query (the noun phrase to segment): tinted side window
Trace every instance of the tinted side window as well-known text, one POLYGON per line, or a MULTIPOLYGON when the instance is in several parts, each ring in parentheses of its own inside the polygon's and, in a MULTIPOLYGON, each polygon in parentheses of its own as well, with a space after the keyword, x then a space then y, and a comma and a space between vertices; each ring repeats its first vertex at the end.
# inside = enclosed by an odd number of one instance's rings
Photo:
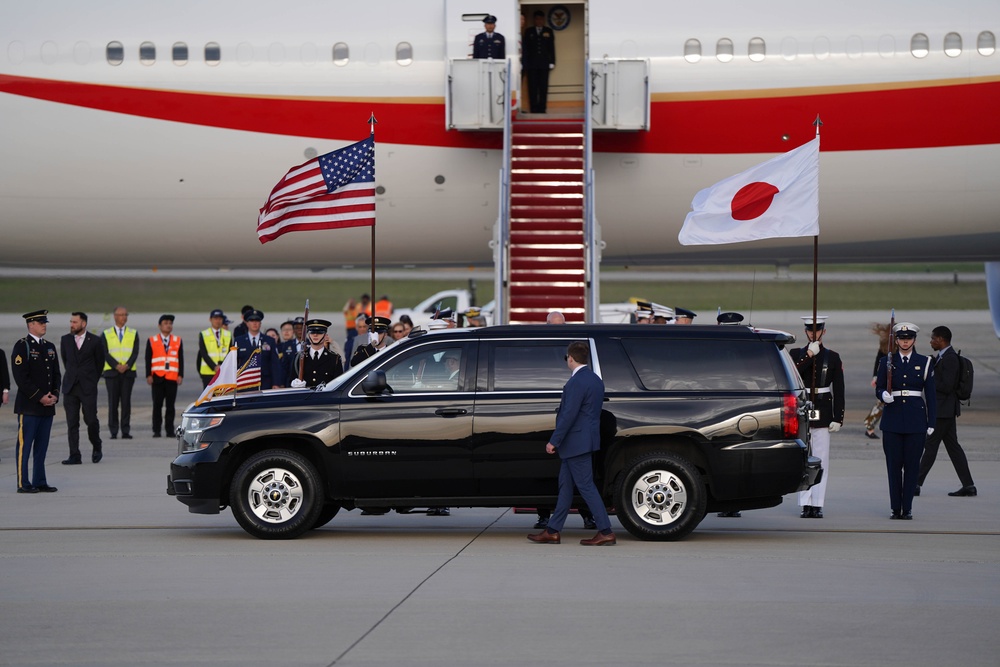
POLYGON ((385 372, 387 382, 395 394, 438 392, 452 392, 462 390, 465 384, 466 370, 471 362, 468 350, 462 346, 449 347, 431 346, 422 346, 391 361, 381 368, 385 372))
POLYGON ((564 357, 568 341, 519 341, 508 344, 498 344, 493 350, 491 389, 495 391, 522 391, 561 390, 571 375, 564 357))
POLYGON ((754 391, 788 389, 784 371, 776 372, 781 367, 775 346, 757 341, 743 340, 692 340, 626 339, 623 344, 634 368, 645 388, 652 390, 699 391, 754 391))

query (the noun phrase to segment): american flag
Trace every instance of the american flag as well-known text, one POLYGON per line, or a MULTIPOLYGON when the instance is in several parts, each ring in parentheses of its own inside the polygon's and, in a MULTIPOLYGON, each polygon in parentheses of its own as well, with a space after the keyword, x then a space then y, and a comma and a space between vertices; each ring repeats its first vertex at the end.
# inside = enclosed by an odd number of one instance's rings
POLYGON ((374 134, 366 139, 343 148, 320 156, 290 170, 273 189, 258 218, 257 235, 262 244, 275 239, 288 232, 370 226, 375 225, 375 155, 374 134))
POLYGON ((237 391, 246 391, 260 388, 261 378, 260 354, 259 350, 255 350, 246 363, 237 373, 237 391))

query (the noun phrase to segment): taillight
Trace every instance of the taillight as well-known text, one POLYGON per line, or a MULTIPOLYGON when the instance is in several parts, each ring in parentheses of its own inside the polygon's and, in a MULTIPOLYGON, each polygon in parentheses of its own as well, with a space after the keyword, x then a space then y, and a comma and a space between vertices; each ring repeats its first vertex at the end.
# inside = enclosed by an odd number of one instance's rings
POLYGON ((782 433, 784 438, 797 438, 799 433, 799 421, 797 399, 793 393, 784 394, 781 416, 782 433))

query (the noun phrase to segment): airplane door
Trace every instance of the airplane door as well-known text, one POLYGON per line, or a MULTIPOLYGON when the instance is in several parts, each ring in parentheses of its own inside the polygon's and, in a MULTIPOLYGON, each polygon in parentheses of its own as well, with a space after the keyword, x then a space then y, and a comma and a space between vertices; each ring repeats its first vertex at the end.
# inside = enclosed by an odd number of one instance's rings
MULTIPOLYGON (((543 13, 544 25, 552 30, 555 42, 555 68, 549 72, 546 114, 563 113, 582 115, 584 99, 584 76, 585 62, 588 56, 588 31, 587 4, 585 0, 570 0, 558 3, 521 2, 520 11, 524 21, 524 31, 535 27, 534 16, 539 10, 543 13)), ((527 77, 522 74, 521 83, 520 110, 526 113, 530 111, 527 77)))

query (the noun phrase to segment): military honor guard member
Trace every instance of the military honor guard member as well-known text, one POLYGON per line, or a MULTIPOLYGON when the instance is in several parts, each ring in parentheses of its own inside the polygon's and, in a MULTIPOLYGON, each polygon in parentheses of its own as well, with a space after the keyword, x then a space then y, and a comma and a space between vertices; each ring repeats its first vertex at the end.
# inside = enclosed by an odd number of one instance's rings
POLYGON ((494 15, 489 15, 483 18, 484 28, 484 32, 477 34, 474 40, 473 51, 473 59, 494 59, 501 60, 505 59, 505 39, 503 35, 495 31, 497 19, 494 15))
POLYGON ((259 351, 259 361, 261 372, 261 389, 279 388, 285 386, 285 380, 284 369, 278 356, 277 341, 267 335, 260 332, 264 313, 256 309, 252 309, 243 315, 247 330, 246 334, 236 336, 234 344, 237 348, 237 360, 239 368, 243 368, 255 351, 259 351))
POLYGON ((181 337, 172 334, 175 316, 171 314, 162 314, 158 320, 159 332, 148 339, 145 350, 146 379, 151 388, 153 405, 152 422, 153 438, 161 437, 164 429, 168 437, 174 435, 175 427, 175 404, 178 388, 183 383, 183 351, 181 337))
POLYGON ((204 388, 208 386, 214 376, 217 367, 223 360, 228 353, 233 340, 232 334, 223 327, 226 320, 224 312, 220 309, 216 309, 210 312, 210 327, 200 332, 199 337, 199 349, 197 357, 198 371, 204 388))
POLYGON ((693 319, 698 315, 690 310, 679 307, 674 307, 675 317, 674 323, 684 325, 693 323, 693 319))
POLYGON ((45 459, 60 389, 61 375, 57 352, 54 344, 44 339, 47 328, 47 310, 37 310, 23 315, 26 322, 28 334, 14 344, 11 355, 11 365, 14 381, 17 386, 14 411, 18 416, 18 428, 16 448, 17 480, 17 492, 31 494, 42 492, 56 492, 58 488, 48 485, 45 472, 45 459), (32 464, 29 472, 29 457, 32 464))
POLYGON ((810 399, 813 405, 809 423, 813 455, 822 460, 823 473, 821 482, 806 490, 799 492, 798 502, 801 509, 800 518, 822 518, 830 466, 830 434, 839 431, 843 424, 845 413, 845 397, 843 364, 839 354, 823 345, 822 340, 826 330, 826 316, 817 316, 815 320, 810 316, 803 317, 806 338, 809 342, 807 346, 790 350, 790 354, 810 394, 810 399), (815 396, 810 392, 815 386, 815 396))
POLYGON ((926 438, 933 434, 936 418, 935 378, 930 358, 913 351, 919 327, 907 321, 895 325, 892 332, 898 349, 881 360, 876 380, 875 394, 885 405, 880 426, 887 468, 891 513, 890 519, 912 520, 912 502, 918 482, 919 466, 926 438))
POLYGON ((87 427, 88 438, 92 446, 92 463, 99 463, 103 457, 98 412, 98 387, 104 366, 104 345, 101 337, 87 331, 87 314, 82 312, 72 312, 70 320, 70 332, 60 338, 60 352, 63 368, 62 400, 66 416, 69 457, 61 462, 65 465, 82 464, 82 455, 79 447, 80 435, 80 414, 82 409, 83 420, 87 427))
POLYGON ((123 439, 131 439, 130 428, 131 398, 136 376, 136 365, 139 353, 139 339, 137 330, 127 327, 128 313, 126 308, 118 306, 113 311, 114 325, 104 331, 105 362, 103 375, 108 393, 108 424, 111 440, 116 439, 120 427, 123 439))
POLYGON ((293 388, 314 387, 327 382, 337 377, 343 373, 343 359, 338 354, 327 347, 325 341, 331 321, 317 318, 308 320, 307 327, 307 333, 309 345, 305 350, 297 355, 292 372, 294 376, 290 383, 293 388), (297 377, 300 362, 303 366, 303 377, 300 381, 297 377))
POLYGON ((524 32, 522 42, 522 70, 526 72, 529 91, 529 105, 531 113, 546 113, 547 103, 549 73, 555 66, 555 40, 553 31, 545 23, 545 12, 536 9, 533 16, 534 26, 530 27, 524 32))
POLYGON ((369 342, 365 345, 356 347, 351 359, 351 367, 355 366, 385 348, 389 342, 387 334, 392 321, 388 318, 382 317, 376 317, 372 318, 368 318, 369 324, 369 342))

